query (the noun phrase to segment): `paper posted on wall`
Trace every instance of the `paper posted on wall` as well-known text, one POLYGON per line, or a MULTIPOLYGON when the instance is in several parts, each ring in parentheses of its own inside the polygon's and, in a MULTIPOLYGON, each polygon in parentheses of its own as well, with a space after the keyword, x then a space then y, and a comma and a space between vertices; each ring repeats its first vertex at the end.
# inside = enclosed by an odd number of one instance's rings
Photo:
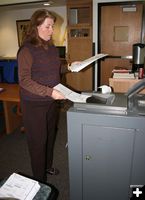
POLYGON ((87 98, 91 96, 92 95, 88 95, 80 94, 78 93, 73 91, 61 84, 59 84, 57 85, 53 88, 61 92, 65 97, 73 102, 84 103, 86 103, 87 98))
POLYGON ((39 183, 38 182, 34 180, 23 176, 15 173, 13 173, 6 181, 2 186, 0 189, 0 199, 3 198, 13 198, 21 200, 32 200, 38 191, 39 191, 40 187, 39 183))
POLYGON ((91 57, 85 60, 78 63, 72 64, 70 67, 70 71, 73 72, 78 72, 83 69, 90 64, 97 60, 107 56, 109 54, 98 54, 96 55, 91 57))

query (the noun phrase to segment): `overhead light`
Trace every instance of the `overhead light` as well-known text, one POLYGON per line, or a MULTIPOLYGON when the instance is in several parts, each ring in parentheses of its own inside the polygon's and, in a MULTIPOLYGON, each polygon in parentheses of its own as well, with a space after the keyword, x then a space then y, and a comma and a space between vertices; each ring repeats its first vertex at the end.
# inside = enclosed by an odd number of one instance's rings
POLYGON ((45 6, 50 6, 50 3, 46 2, 42 4, 45 6))
POLYGON ((51 1, 46 1, 48 2, 44 2, 43 5, 45 6, 49 6, 54 3, 51 1))

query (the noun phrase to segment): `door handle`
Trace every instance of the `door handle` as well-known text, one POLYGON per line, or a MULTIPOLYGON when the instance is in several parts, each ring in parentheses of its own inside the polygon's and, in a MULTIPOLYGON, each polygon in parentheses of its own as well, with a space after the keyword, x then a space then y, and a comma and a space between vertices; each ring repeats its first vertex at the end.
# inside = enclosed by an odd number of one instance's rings
POLYGON ((133 59, 133 56, 132 55, 124 56, 117 56, 109 55, 105 58, 107 59, 108 58, 120 59, 124 59, 131 60, 133 59))

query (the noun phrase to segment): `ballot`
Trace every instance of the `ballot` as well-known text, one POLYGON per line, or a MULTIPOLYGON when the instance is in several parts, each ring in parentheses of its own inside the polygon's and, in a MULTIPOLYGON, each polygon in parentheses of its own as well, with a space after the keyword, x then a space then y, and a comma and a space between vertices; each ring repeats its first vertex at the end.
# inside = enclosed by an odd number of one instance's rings
POLYGON ((38 191, 39 191, 40 187, 39 183, 38 182, 34 180, 23 176, 16 173, 13 173, 6 181, 2 186, 0 189, 0 199, 11 198, 22 200, 32 200, 38 191))
POLYGON ((90 64, 97 60, 107 56, 109 54, 98 54, 96 55, 91 57, 80 62, 76 63, 72 63, 71 66, 69 66, 71 72, 78 72, 85 68, 86 67, 90 64))
POLYGON ((68 99, 73 102, 84 103, 86 103, 87 98, 91 96, 92 95, 87 95, 78 93, 73 91, 62 84, 59 84, 57 85, 53 88, 61 92, 66 98, 67 99, 68 99))

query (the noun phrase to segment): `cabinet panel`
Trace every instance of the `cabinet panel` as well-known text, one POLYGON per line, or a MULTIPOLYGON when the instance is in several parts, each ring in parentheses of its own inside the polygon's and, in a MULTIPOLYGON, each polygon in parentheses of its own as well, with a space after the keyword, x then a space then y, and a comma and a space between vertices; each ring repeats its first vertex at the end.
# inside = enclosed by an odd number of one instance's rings
POLYGON ((104 200, 106 199, 113 200, 117 199, 120 200, 124 199, 125 196, 128 197, 129 192, 131 164, 132 160, 133 148, 135 132, 133 129, 128 129, 108 127, 104 127, 85 125, 83 127, 83 200, 94 199, 104 200))
MULTIPOLYGON (((93 46, 92 37, 92 2, 91 0, 87 0, 83 1, 82 0, 78 1, 69 1, 71 0, 67 1, 67 6, 68 26, 68 55, 67 59, 69 63, 73 62, 74 61, 80 61, 88 58, 92 56, 92 50, 93 46)), ((68 73, 66 76, 66 84, 73 89, 77 91, 81 91, 92 90, 93 83, 92 85, 93 78, 92 69, 92 68, 93 67, 89 66, 88 67, 80 72, 76 73, 68 73)))
POLYGON ((73 38, 74 39, 69 39, 68 47, 69 49, 68 55, 68 59, 70 62, 78 60, 79 61, 89 58, 92 54, 92 44, 93 46, 91 39, 73 38))
MULTIPOLYGON (((92 80, 93 72, 92 65, 89 65, 88 67, 81 71, 76 73, 77 72, 71 72, 66 74, 66 82, 68 86, 77 91, 81 91, 92 90, 93 81, 92 80)), ((91 57, 92 49, 92 44, 91 40, 79 39, 80 40, 75 39, 71 39, 70 41, 69 39, 69 43, 68 45, 69 49, 69 53, 68 55, 69 59, 71 62, 76 60, 79 61, 83 60, 87 58, 91 57)))
POLYGON ((66 81, 67 85, 68 86, 74 90, 79 91, 77 92, 84 91, 90 91, 92 88, 93 83, 92 82, 92 67, 89 68, 91 69, 86 70, 83 72, 74 73, 70 72, 72 73, 67 73, 66 77, 66 81))

